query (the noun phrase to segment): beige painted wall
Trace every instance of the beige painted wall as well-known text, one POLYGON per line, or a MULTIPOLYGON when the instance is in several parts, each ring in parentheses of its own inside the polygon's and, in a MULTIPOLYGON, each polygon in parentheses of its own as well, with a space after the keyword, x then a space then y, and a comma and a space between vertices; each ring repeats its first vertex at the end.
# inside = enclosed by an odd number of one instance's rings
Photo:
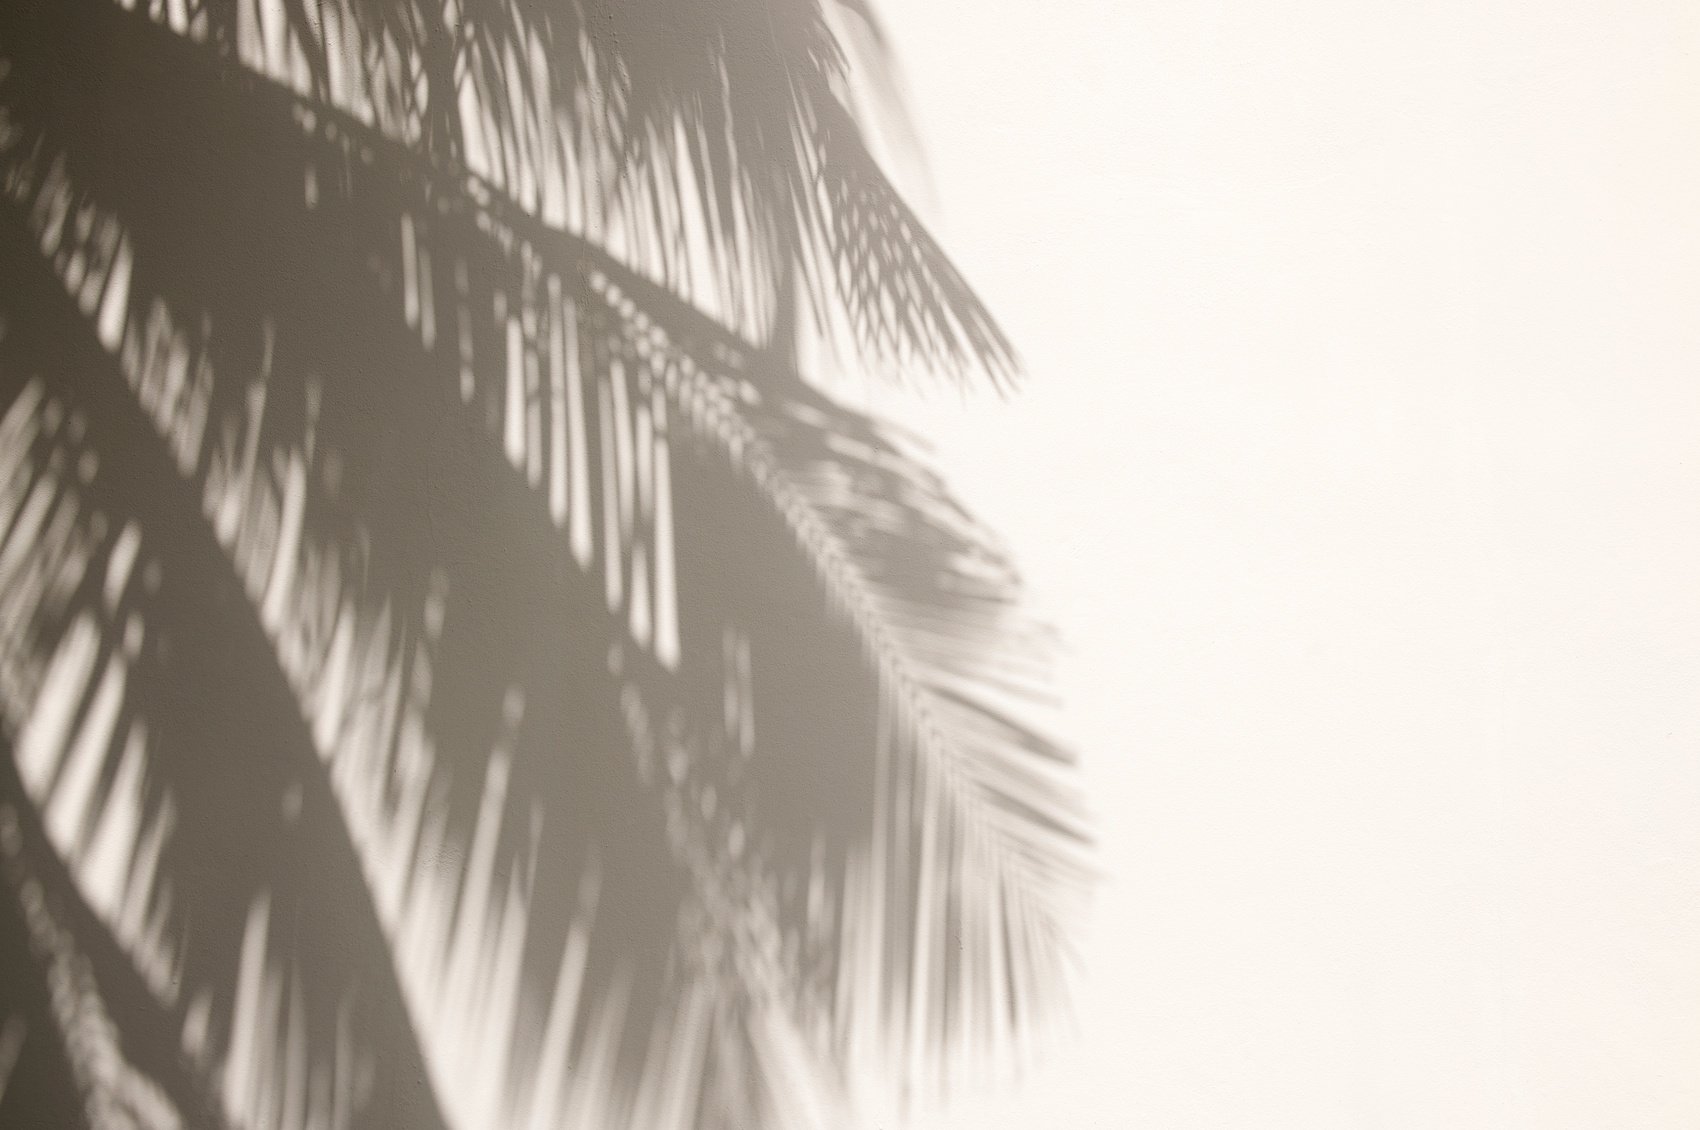
POLYGON ((1108 881, 1086 932, 1078 1032, 1024 1081, 919 1122, 928 1127, 1674 1128, 1700 1125, 1700 326, 1700 9, 1685 3, 1136 3, 906 0, 885 7, 905 59, 947 243, 1027 355, 1031 388, 1015 402, 929 409, 964 493, 1013 543, 1073 645, 1072 721, 1100 817, 1108 881))

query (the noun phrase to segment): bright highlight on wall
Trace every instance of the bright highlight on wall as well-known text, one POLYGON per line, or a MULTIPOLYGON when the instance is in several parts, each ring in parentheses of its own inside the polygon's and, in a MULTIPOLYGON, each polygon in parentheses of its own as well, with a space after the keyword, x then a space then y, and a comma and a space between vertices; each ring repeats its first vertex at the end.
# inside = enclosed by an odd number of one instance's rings
POLYGON ((1700 381, 1700 71, 1700 19, 1690 5, 937 3, 896 4, 890 14, 931 166, 944 238, 1022 350, 1032 378, 1010 404, 929 408, 968 499, 1009 535, 1073 648, 1067 686, 1110 875, 1087 938, 1077 1038, 1024 1083, 952 1109, 935 1127, 1683 1127, 1700 1118, 1700 714, 1700 381))

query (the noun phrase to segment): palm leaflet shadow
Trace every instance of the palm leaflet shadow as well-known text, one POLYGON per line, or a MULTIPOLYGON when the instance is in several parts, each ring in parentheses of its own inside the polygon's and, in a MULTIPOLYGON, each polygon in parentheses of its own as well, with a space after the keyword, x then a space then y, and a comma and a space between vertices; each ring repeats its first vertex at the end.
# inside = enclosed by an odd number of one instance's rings
MULTIPOLYGON (((14 196, 108 361, 106 395, 133 394, 167 474, 156 483, 221 551, 229 606, 246 616, 270 654, 264 695, 285 691, 318 783, 282 783, 281 812, 317 812, 347 828, 331 873, 361 876, 387 952, 362 956, 391 969, 428 1076, 452 1123, 573 1117, 594 1125, 796 1125, 813 1095, 966 1037, 989 1042, 1042 1003, 1061 918, 1050 904, 1077 880, 1070 852, 1082 841, 1054 748, 972 693, 1000 676, 1024 686, 1037 641, 1010 630, 1014 580, 986 537, 890 436, 805 386, 686 305, 595 250, 445 180, 356 123, 305 103, 143 20, 93 4, 96 34, 35 14, 39 44, 8 80, 14 196)), ((217 683, 216 663, 142 685, 168 698, 201 680, 238 705, 259 689, 217 683)), ((186 768, 233 719, 231 706, 181 730, 186 768)), ((220 945, 235 948, 238 907, 227 907, 220 945)), ((278 799, 258 781, 254 812, 278 799)))

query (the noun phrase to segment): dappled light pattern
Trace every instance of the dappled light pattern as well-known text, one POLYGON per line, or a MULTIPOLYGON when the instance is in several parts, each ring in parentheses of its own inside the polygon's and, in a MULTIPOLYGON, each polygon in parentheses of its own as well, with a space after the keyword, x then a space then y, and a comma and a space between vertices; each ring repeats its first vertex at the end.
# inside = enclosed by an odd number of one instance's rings
POLYGON ((67 1088, 93 1125, 122 1103, 136 1125, 682 1128, 825 1127, 898 1110, 913 1092, 1010 1062, 1053 1008, 1087 844, 1063 751, 1018 719, 1044 679, 1047 638, 1020 615, 1018 582, 990 535, 958 507, 908 443, 800 378, 789 333, 801 309, 846 323, 870 365, 926 355, 947 370, 1006 365, 1001 339, 857 145, 832 24, 866 15, 797 5, 774 30, 785 70, 740 55, 745 4, 683 5, 715 48, 701 61, 650 54, 666 4, 539 11, 466 0, 451 26, 412 4, 44 1, 0 11, 0 714, 9 743, 4 845, 22 941, 53 985, 82 960, 88 999, 16 1014, 64 1033, 98 1012, 132 1061, 56 1036, 67 1088))
POLYGON ((180 1053, 179 1069, 209 1077, 197 1097, 241 1126, 282 1118, 287 1125, 350 1126, 360 1108, 380 1101, 408 1125, 440 1125, 406 1061, 407 1021, 394 985, 384 989, 385 952, 332 802, 319 780, 305 728, 281 685, 267 685, 267 646, 216 543, 172 483, 177 474, 139 411, 78 374, 99 374, 92 338, 78 351, 74 310, 61 296, 59 312, 41 302, 11 303, 2 362, 12 397, 4 417, 8 453, 2 585, 8 628, 0 664, 17 778, 8 791, 38 812, 46 844, 69 871, 101 937, 128 959, 139 998, 180 1053))
POLYGON ((139 1031, 157 1018, 145 1009, 124 1009, 125 1027, 115 1023, 109 1002, 124 991, 123 976, 110 977, 79 947, 76 929, 66 919, 61 894, 39 876, 26 857, 22 824, 28 813, 9 803, 0 805, 0 864, 9 897, 0 911, 0 947, 9 975, 4 991, 6 1019, 0 1035, 0 1113, 7 1125, 114 1126, 175 1130, 186 1125, 175 1099, 148 1069, 135 1061, 151 1058, 139 1031))

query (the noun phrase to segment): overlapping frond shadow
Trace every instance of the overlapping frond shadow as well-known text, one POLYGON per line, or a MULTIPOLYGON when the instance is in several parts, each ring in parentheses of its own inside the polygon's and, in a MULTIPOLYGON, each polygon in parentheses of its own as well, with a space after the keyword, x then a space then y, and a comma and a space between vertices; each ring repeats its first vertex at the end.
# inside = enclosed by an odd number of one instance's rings
POLYGON ((395 1126, 442 1126, 390 967, 388 949, 307 731, 241 585, 140 406, 106 384, 116 373, 76 309, 13 223, 4 243, 15 269, 0 354, 5 459, 0 560, 2 714, 14 748, 5 795, 18 820, 41 828, 9 853, 35 882, 67 869, 76 881, 55 883, 58 916, 75 919, 80 950, 104 953, 107 981, 124 980, 123 993, 106 993, 121 1032, 154 1081, 182 1077, 161 1099, 192 1125, 255 1125, 270 1117, 292 1125, 349 1126, 368 1105, 394 1111, 395 1126))
POLYGON ((445 168, 474 174, 528 212, 610 249, 616 257, 750 336, 767 336, 805 301, 829 343, 895 378, 1011 376, 1016 363, 1010 344, 949 259, 887 180, 866 139, 876 126, 901 132, 895 90, 880 88, 889 69, 884 42, 865 3, 836 0, 451 0, 445 6, 410 0, 185 0, 170 4, 130 0, 188 37, 221 47, 232 57, 322 105, 336 107, 445 168))
MULTIPOLYGON (((44 468, 84 460, 65 400, 79 383, 133 410, 89 447, 99 468, 151 458, 159 473, 101 509, 104 530, 80 534, 90 578, 148 545, 159 577, 197 577, 195 600, 226 593, 216 613, 182 604, 114 619, 100 583, 18 590, 17 612, 40 622, 10 725, 35 743, 19 765, 79 763, 109 793, 132 762, 116 737, 143 728, 142 801, 175 895, 113 909, 81 871, 78 887, 138 970, 204 953, 183 998, 151 988, 184 1053, 186 1077, 236 1124, 331 1125, 359 1115, 313 1098, 347 1074, 369 1125, 417 1061, 414 1125, 763 1126, 824 1124, 867 1083, 927 1079, 950 1048, 999 1048, 1051 1000, 1084 843, 1061 752, 997 705, 1033 685, 1042 642, 1021 625, 1008 565, 930 473, 877 425, 813 391, 782 363, 589 241, 552 229, 444 164, 429 134, 393 136, 281 87, 215 51, 224 31, 181 35, 110 5, 73 1, 15 8, 0 21, 9 208, 65 297, 53 334, 88 346, 62 374, 46 370, 18 419, 56 439, 33 458, 44 468), (198 617, 197 659, 153 680, 129 674, 107 739, 83 741, 102 663, 138 668, 178 616, 198 617), (313 889, 375 938, 321 965, 313 889), (213 748, 253 700, 268 704, 253 758, 213 748), (260 859, 220 886, 220 838, 245 836, 260 859), (186 806, 215 804, 228 789, 235 801, 176 848, 186 806), (243 1006, 243 961, 258 946, 269 1005, 243 1006), (281 850, 306 820, 311 860, 281 850), (50 726, 42 710, 75 699, 77 712, 50 726), (44 693, 45 671, 64 668, 66 692, 44 693), (180 909, 205 900, 213 926, 180 909), (355 1010, 355 1031, 323 1027, 355 1010)), ((75 865, 120 805, 83 800, 54 847, 75 865)), ((24 794, 50 816, 57 777, 30 788, 24 794)))

